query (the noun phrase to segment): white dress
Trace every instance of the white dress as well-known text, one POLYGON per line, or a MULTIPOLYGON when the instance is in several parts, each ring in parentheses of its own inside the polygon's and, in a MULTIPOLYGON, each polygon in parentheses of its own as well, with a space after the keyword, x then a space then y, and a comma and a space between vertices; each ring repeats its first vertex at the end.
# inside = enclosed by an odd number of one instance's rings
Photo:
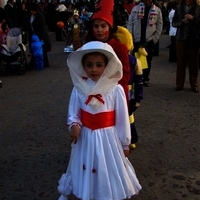
MULTIPOLYGON (((67 125, 76 122, 82 125, 80 117, 80 109, 88 112, 92 114, 103 112, 111 111, 115 110, 115 126, 93 130, 90 129, 84 126, 81 127, 81 133, 76 144, 73 145, 71 151, 71 155, 68 167, 66 173, 62 175, 61 179, 59 181, 58 191, 62 194, 59 200, 65 200, 70 193, 72 193, 77 197, 83 200, 120 200, 128 198, 138 193, 141 188, 135 173, 134 169, 128 159, 124 155, 122 145, 129 145, 131 138, 126 99, 123 89, 120 85, 116 85, 107 92, 102 95, 104 102, 102 106, 95 108, 90 104, 86 105, 87 96, 78 92, 76 88, 73 89, 69 105, 68 118, 67 125)), ((95 87, 96 83, 89 79, 86 81, 91 89, 95 87)))

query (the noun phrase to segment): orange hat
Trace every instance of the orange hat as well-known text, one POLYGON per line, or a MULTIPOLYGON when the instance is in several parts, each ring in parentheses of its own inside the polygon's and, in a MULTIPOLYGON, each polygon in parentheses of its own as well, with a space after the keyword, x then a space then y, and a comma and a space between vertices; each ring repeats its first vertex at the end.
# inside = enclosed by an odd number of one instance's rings
POLYGON ((113 14, 114 4, 114 0, 97 0, 95 4, 95 10, 91 18, 91 20, 98 19, 99 19, 106 21, 112 28, 113 26, 113 14))

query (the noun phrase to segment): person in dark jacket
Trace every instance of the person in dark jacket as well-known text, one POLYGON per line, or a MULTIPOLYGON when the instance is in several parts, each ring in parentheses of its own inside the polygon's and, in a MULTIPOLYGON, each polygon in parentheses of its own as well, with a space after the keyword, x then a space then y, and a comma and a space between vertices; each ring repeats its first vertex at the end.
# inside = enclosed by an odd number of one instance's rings
MULTIPOLYGON (((29 46, 30 47, 32 41, 32 35, 34 34, 38 36, 40 40, 44 42, 43 49, 44 63, 44 67, 48 67, 49 65, 49 63, 47 54, 50 50, 51 52, 51 44, 47 30, 45 24, 45 19, 43 15, 38 11, 38 7, 37 4, 33 3, 32 2, 29 6, 30 14, 28 14, 25 20, 22 28, 23 30, 28 32, 28 36, 29 46)), ((33 61, 31 61, 31 64, 33 64, 33 61)), ((30 49, 32 48, 28 48, 30 49)))
POLYGON ((48 3, 47 18, 48 27, 49 31, 55 32, 56 28, 55 16, 56 12, 55 10, 57 6, 58 2, 56 0, 52 0, 50 1, 52 2, 48 3))
POLYGON ((0 8, 0 23, 4 22, 5 20, 6 22, 6 15, 5 11, 1 6, 0 8))
POLYGON ((17 27, 18 23, 18 10, 17 6, 14 1, 15 0, 8 0, 7 4, 4 7, 5 12, 8 24, 9 24, 9 28, 12 28, 17 27))
POLYGON ((183 90, 185 82, 186 76, 186 67, 188 63, 189 78, 190 86, 192 91, 196 93, 198 92, 198 66, 199 54, 199 50, 200 44, 199 46, 198 41, 194 40, 198 35, 197 39, 198 39, 200 31, 200 8, 197 0, 181 0, 178 6, 176 7, 172 22, 172 26, 177 28, 176 37, 176 45, 177 59, 176 82, 176 86, 174 90, 179 91, 183 90))
MULTIPOLYGON (((24 2, 22 2, 19 8, 18 13, 19 20, 18 21, 18 27, 21 28, 22 28, 23 23, 26 17, 29 13, 26 7, 26 3, 24 2)), ((24 31, 22 34, 22 40, 23 44, 27 44, 27 32, 24 31)))

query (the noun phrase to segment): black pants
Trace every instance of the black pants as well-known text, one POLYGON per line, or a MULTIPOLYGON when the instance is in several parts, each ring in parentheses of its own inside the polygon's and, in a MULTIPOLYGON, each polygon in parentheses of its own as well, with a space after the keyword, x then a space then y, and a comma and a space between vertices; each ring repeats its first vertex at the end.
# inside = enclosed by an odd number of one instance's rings
POLYGON ((169 50, 169 62, 176 62, 177 61, 176 50, 176 36, 170 36, 170 40, 171 42, 169 50))
POLYGON ((44 67, 49 67, 49 63, 47 53, 45 46, 46 45, 43 45, 43 49, 44 63, 44 67))
POLYGON ((137 143, 138 141, 138 136, 137 131, 135 125, 135 123, 131 123, 130 125, 131 131, 131 144, 137 143))
POLYGON ((62 29, 56 27, 56 41, 63 41, 62 33, 62 29))
POLYGON ((158 56, 159 54, 159 41, 154 45, 153 52, 153 56, 158 56))
POLYGON ((186 66, 188 63, 189 79, 189 80, 191 88, 197 88, 198 86, 198 67, 199 52, 198 47, 189 47, 188 42, 189 41, 180 40, 176 40, 177 57, 177 61, 176 80, 176 87, 181 88, 185 87, 184 86, 186 75, 186 66))

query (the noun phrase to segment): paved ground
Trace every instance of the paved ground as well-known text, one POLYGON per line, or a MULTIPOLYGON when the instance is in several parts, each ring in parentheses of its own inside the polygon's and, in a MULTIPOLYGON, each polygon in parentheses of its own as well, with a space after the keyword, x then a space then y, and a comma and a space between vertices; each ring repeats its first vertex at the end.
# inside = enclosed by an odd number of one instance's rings
MULTIPOLYGON (((69 157, 70 147, 67 132, 65 125, 67 107, 72 86, 66 64, 67 55, 63 52, 64 42, 55 42, 55 35, 51 35, 53 50, 49 53, 50 67, 41 71, 31 70, 20 76, 15 74, 3 77, 0 77, 3 83, 3 88, 0 89, 0 200, 54 200, 58 199, 57 186, 57 182, 63 172, 65 171, 69 157)), ((136 171, 139 180, 143 188, 139 195, 131 199, 144 200, 200 200, 200 93, 197 94, 190 91, 189 85, 187 77, 184 91, 174 92, 175 80, 175 64, 168 62, 168 49, 164 48, 169 44, 169 37, 162 34, 160 42, 160 56, 154 57, 150 84, 151 82, 151 88, 144 88, 144 99, 140 107, 136 112, 136 124, 140 138, 138 144, 137 149, 133 151, 129 157, 136 171)))

